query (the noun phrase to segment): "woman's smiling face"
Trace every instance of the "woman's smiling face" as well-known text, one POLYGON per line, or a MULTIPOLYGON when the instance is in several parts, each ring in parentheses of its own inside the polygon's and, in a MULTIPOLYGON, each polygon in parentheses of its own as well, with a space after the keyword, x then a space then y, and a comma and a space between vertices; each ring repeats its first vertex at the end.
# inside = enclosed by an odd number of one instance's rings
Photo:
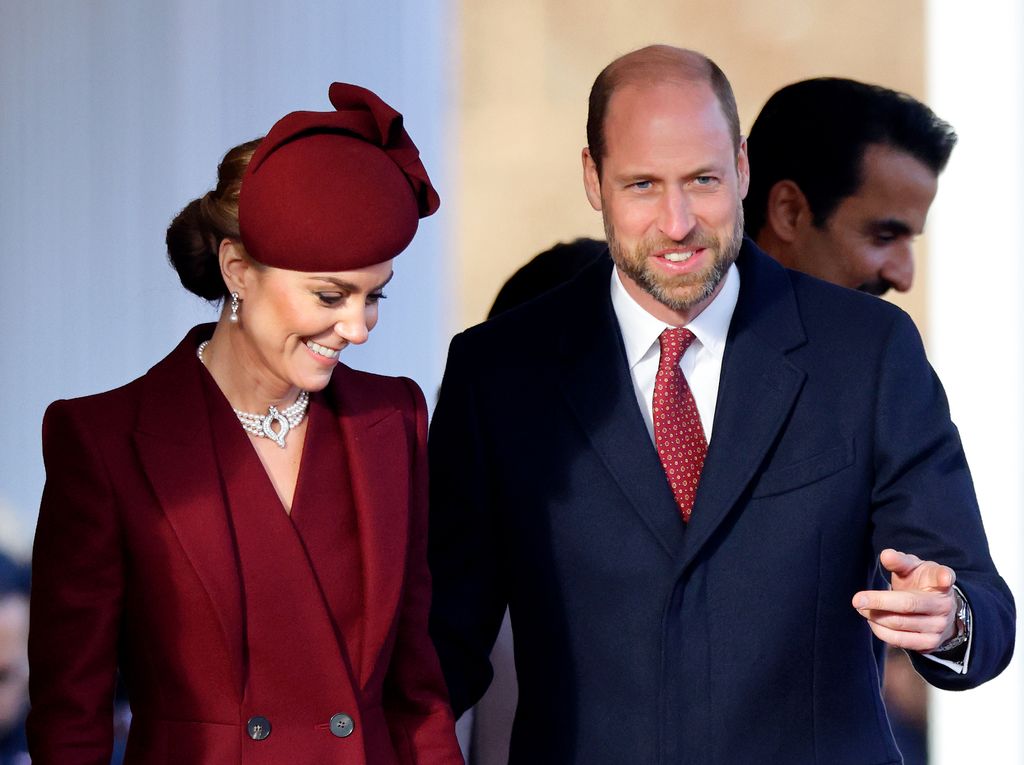
POLYGON ((250 267, 240 314, 240 322, 251 374, 263 378, 271 386, 282 384, 309 391, 319 391, 328 384, 340 353, 347 345, 364 343, 378 321, 379 301, 384 298, 382 290, 393 274, 392 261, 388 261, 352 271, 313 273, 255 265, 250 267))

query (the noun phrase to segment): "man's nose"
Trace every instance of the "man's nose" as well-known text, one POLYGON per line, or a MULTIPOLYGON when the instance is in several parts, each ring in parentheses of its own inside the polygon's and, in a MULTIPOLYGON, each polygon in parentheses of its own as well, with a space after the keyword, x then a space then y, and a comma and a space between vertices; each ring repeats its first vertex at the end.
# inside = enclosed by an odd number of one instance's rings
POLYGON ((670 188, 663 197, 659 217, 659 230, 668 238, 677 242, 682 241, 695 226, 695 218, 691 203, 686 194, 678 189, 670 188))
POLYGON ((898 292, 907 292, 912 287, 914 272, 914 258, 912 245, 909 241, 894 249, 883 266, 880 276, 891 284, 898 292))

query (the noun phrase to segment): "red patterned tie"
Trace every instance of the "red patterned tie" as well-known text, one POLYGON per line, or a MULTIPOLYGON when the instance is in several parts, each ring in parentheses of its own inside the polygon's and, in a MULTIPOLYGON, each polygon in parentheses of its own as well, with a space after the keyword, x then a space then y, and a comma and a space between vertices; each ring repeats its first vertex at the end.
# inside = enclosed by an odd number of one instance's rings
POLYGON ((661 353, 653 400, 653 415, 655 442, 659 456, 684 521, 689 521, 700 476, 707 450, 707 443, 695 401, 679 365, 682 356, 696 337, 685 328, 665 329, 660 338, 661 353))

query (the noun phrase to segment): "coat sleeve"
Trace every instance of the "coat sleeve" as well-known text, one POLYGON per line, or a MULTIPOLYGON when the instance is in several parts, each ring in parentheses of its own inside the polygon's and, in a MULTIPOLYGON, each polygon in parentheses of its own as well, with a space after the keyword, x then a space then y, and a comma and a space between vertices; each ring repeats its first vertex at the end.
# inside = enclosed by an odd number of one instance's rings
POLYGON ((411 462, 410 541, 406 566, 405 585, 395 645, 385 682, 384 705, 392 740, 404 765, 462 765, 463 759, 455 733, 455 723, 436 653, 428 635, 431 582, 427 562, 427 409, 422 392, 411 380, 403 379, 411 396, 415 413, 415 437, 411 462))
POLYGON ((900 312, 881 361, 875 445, 875 480, 873 497, 874 545, 876 557, 884 547, 893 547, 948 566, 956 572, 957 582, 970 604, 973 616, 971 655, 965 675, 911 652, 915 668, 931 684, 950 691, 972 688, 998 675, 1006 667, 1014 651, 1015 607, 1011 593, 993 564, 966 458, 956 429, 950 419, 948 405, 942 386, 927 361, 919 335, 909 318, 900 312))
POLYGON ((508 601, 508 589, 501 575, 500 562, 502 553, 492 494, 491 469, 472 372, 472 352, 464 334, 453 338, 438 403, 430 429, 431 486, 429 559, 433 581, 433 597, 430 622, 431 634, 438 652, 456 716, 460 716, 483 696, 493 676, 490 654, 499 631, 508 601))
POLYGON ((37 765, 106 765, 110 762, 113 736, 112 716, 123 583, 123 556, 110 478, 88 427, 76 415, 81 412, 76 402, 58 401, 49 407, 43 421, 43 450, 46 476, 34 544, 29 649, 31 707, 26 726, 31 759, 37 765))

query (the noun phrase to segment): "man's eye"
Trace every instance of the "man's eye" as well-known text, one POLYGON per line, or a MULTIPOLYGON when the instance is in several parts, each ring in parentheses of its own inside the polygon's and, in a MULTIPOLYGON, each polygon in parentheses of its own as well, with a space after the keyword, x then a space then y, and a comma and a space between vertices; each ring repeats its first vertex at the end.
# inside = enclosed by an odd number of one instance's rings
POLYGON ((695 184, 699 186, 707 186, 711 185, 715 183, 717 179, 712 176, 697 176, 694 180, 695 184))
POLYGON ((316 295, 322 304, 328 306, 333 306, 338 304, 344 299, 344 295, 334 292, 317 292, 316 295))
POLYGON ((883 246, 895 243, 901 236, 896 232, 888 231, 877 231, 874 235, 874 241, 876 245, 883 246))
POLYGON ((637 181, 630 185, 634 188, 641 191, 650 189, 652 186, 652 182, 647 180, 640 180, 642 181, 637 181))

